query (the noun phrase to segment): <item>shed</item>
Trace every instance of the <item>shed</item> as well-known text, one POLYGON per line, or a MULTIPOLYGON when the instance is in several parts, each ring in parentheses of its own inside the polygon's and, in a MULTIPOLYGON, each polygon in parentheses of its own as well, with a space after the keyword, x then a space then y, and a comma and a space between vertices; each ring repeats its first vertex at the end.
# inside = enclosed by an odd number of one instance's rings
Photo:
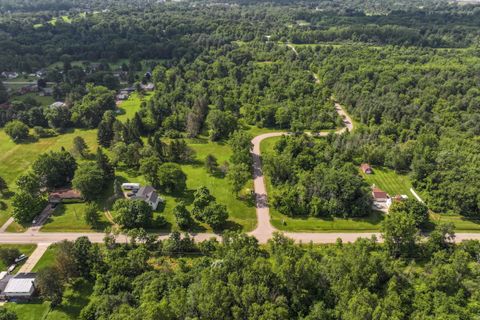
POLYGON ((33 295, 35 291, 36 273, 20 273, 11 278, 10 278, 2 294, 8 299, 30 299, 33 295))
POLYGON ((366 174, 371 174, 373 173, 373 169, 372 168, 369 164, 365 163, 363 163, 360 165, 360 169, 366 174))

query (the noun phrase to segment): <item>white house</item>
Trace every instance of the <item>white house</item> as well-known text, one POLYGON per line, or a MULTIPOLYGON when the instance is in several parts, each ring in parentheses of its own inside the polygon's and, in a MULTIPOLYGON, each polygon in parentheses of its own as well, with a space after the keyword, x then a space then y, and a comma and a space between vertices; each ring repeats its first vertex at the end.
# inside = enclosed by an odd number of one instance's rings
POLYGON ((141 187, 139 183, 124 183, 120 186, 124 189, 127 190, 137 190, 141 188, 139 187, 141 187))
POLYGON ((13 300, 20 299, 20 300, 29 299, 33 296, 36 288, 35 283, 36 285, 36 273, 20 273, 9 279, 8 283, 2 293, 5 298, 9 300, 13 300))
POLYGON ((131 197, 131 199, 135 199, 142 200, 149 204, 152 208, 154 210, 156 210, 160 202, 163 202, 163 198, 159 197, 155 189, 151 186, 144 186, 146 187, 141 187, 135 195, 131 197))

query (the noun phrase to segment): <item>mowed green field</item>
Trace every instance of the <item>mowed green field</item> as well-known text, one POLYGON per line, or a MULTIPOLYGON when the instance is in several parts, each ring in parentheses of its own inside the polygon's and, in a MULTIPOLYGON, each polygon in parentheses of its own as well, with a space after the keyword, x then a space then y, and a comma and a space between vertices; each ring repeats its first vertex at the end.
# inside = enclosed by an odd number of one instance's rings
MULTIPOLYGON (((333 217, 320 218, 312 217, 298 217, 292 218, 280 213, 270 205, 271 222, 273 226, 282 231, 297 232, 363 232, 378 231, 384 218, 384 214, 377 211, 372 211, 368 213, 366 217, 358 218, 352 218, 348 219, 333 217)), ((272 152, 276 142, 280 140, 280 137, 274 137, 262 141, 261 146, 262 156, 272 152)), ((273 187, 268 177, 264 171, 266 185, 268 193, 271 194, 273 187)))
MULTIPOLYGON (((82 136, 90 148, 90 150, 96 150, 97 146, 95 130, 87 130, 75 129, 68 133, 48 138, 43 138, 35 142, 16 144, 7 136, 3 130, 0 130, 0 174, 6 181, 11 191, 15 191, 15 181, 18 176, 26 171, 40 154, 50 151, 58 151, 63 147, 68 150, 72 149, 73 138, 76 136, 82 136)), ((11 206, 10 199, 1 199, 6 207, 0 210, 0 225, 4 223, 11 214, 11 206)), ((16 224, 12 224, 7 231, 22 231, 23 229, 16 224)))
POLYGON ((124 122, 128 119, 133 119, 135 113, 139 111, 141 106, 141 103, 145 101, 146 102, 150 100, 153 96, 153 93, 147 91, 143 97, 139 96, 136 92, 131 94, 128 100, 122 101, 120 103, 119 108, 122 112, 122 114, 118 115, 117 118, 120 121, 124 122))
POLYGON ((370 185, 374 185, 379 188, 386 192, 391 196, 400 195, 406 195, 410 198, 414 195, 409 191, 412 186, 408 175, 395 173, 395 171, 387 168, 373 167, 373 174, 366 174, 362 172, 360 173, 364 178, 370 185))
MULTIPOLYGON (((207 138, 203 137, 196 139, 187 139, 189 145, 196 153, 196 162, 192 164, 187 164, 181 165, 182 169, 187 174, 187 190, 181 194, 176 194, 168 195, 160 193, 165 200, 164 205, 159 205, 156 215, 163 215, 169 223, 167 227, 162 228, 157 231, 163 231, 178 230, 172 211, 178 202, 183 201, 187 204, 187 207, 191 209, 195 190, 202 186, 206 186, 219 203, 226 205, 230 216, 226 228, 238 230, 249 231, 253 230, 256 225, 256 216, 254 203, 252 198, 238 199, 232 192, 229 183, 226 178, 218 175, 215 176, 208 174, 204 166, 204 159, 209 154, 215 155, 220 166, 231 157, 231 150, 229 146, 223 143, 209 142, 207 138)), ((140 183, 143 185, 147 184, 143 176, 124 171, 116 171, 122 182, 131 182, 140 183)), ((211 228, 205 224, 199 223, 194 227, 194 231, 199 232, 212 232, 211 228)), ((249 189, 253 189, 253 181, 249 181, 245 187, 245 192, 249 189)))

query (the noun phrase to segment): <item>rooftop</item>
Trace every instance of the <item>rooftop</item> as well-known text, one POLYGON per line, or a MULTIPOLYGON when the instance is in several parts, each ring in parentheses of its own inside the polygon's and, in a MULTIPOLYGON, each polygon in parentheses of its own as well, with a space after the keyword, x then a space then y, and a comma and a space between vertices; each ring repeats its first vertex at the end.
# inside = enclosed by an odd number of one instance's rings
POLYGON ((4 291, 6 293, 30 293, 34 284, 35 279, 37 274, 33 273, 20 273, 15 276, 9 280, 4 291))

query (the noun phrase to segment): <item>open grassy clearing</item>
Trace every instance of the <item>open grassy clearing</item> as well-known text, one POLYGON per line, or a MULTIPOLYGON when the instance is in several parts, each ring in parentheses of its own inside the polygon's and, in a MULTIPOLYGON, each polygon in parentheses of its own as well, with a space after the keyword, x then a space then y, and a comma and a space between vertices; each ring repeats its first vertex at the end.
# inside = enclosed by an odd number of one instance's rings
MULTIPOLYGON (((217 159, 220 166, 228 160, 231 154, 230 148, 225 143, 211 143, 204 137, 196 139, 187 139, 188 145, 196 151, 196 161, 192 164, 187 164, 181 165, 182 169, 187 174, 187 190, 181 194, 176 194, 166 195, 160 191, 160 195, 165 199, 165 204, 158 207, 156 215, 161 215, 165 217, 169 224, 165 227, 161 228, 160 231, 168 231, 177 229, 172 211, 176 204, 180 201, 184 201, 190 209, 193 201, 193 195, 196 189, 202 186, 206 186, 216 198, 218 202, 226 205, 230 215, 226 228, 247 231, 253 230, 256 225, 256 217, 254 204, 252 198, 238 199, 234 195, 226 178, 219 175, 212 175, 208 174, 204 166, 204 159, 209 154, 213 154, 217 159)), ((121 171, 117 171, 117 175, 121 178, 118 180, 146 184, 144 177, 131 172, 121 171)), ((199 223, 192 229, 197 232, 212 232, 211 228, 205 224, 199 223)), ((246 186, 246 189, 253 189, 253 182, 249 181, 246 186)))
POLYGON ((119 108, 123 113, 116 117, 120 121, 124 122, 128 119, 133 119, 135 113, 139 111, 141 106, 142 102, 147 102, 153 97, 153 93, 147 91, 143 97, 139 96, 136 92, 131 94, 128 100, 122 101, 119 106, 119 108))
POLYGON ((47 106, 50 105, 56 101, 50 96, 40 96, 36 93, 29 93, 22 95, 18 96, 14 96, 11 100, 12 101, 20 101, 24 102, 25 100, 30 98, 33 99, 39 103, 43 106, 47 106))
POLYGON ((390 196, 401 195, 407 195, 410 199, 414 195, 409 191, 412 186, 408 175, 396 173, 395 171, 387 168, 373 167, 373 174, 365 174, 360 171, 360 173, 364 178, 370 185, 374 185, 388 193, 390 196))
POLYGON ((454 223, 456 232, 480 232, 480 219, 465 217, 460 215, 448 214, 441 214, 430 212, 430 219, 433 223, 437 224, 442 223, 454 223))
MULTIPOLYGON (((335 217, 315 218, 317 217, 297 217, 293 218, 282 214, 270 205, 271 222, 273 226, 282 231, 299 232, 359 232, 378 231, 384 217, 383 213, 375 211, 370 212, 366 217, 358 218, 351 218, 347 219, 335 217)), ((275 144, 281 137, 275 137, 264 140, 261 144, 261 149, 262 155, 265 155, 272 151, 275 144)), ((264 172, 267 191, 270 195, 273 190, 273 187, 268 177, 264 172)))
MULTIPOLYGON (((0 249, 15 248, 19 249, 21 253, 30 256, 31 253, 35 250, 36 246, 35 244, 0 244, 0 249)), ((6 271, 9 266, 4 264, 4 263, 1 259, 0 262, 0 271, 6 271)), ((14 271, 14 273, 17 273, 21 265, 23 265, 26 260, 25 260, 20 263, 17 266, 14 271)))
POLYGON ((57 251, 57 245, 53 244, 47 248, 47 249, 35 266, 33 267, 32 272, 37 272, 42 269, 46 267, 49 267, 54 265, 55 258, 57 251))

